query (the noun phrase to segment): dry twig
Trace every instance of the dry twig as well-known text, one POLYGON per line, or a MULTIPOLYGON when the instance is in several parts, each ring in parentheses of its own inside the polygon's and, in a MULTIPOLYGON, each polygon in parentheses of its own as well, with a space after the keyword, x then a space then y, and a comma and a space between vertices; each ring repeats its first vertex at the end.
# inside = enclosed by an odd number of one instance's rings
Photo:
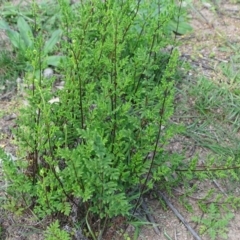
POLYGON ((183 217, 178 211, 171 203, 162 192, 158 191, 157 190, 158 195, 165 201, 168 206, 181 221, 185 226, 191 233, 194 237, 197 240, 201 240, 200 236, 198 236, 198 235, 194 230, 186 221, 183 217))
POLYGON ((148 208, 144 200, 142 198, 142 206, 145 213, 149 222, 151 222, 153 225, 154 230, 157 235, 160 235, 160 233, 159 229, 156 225, 156 223, 153 217, 150 213, 148 208))

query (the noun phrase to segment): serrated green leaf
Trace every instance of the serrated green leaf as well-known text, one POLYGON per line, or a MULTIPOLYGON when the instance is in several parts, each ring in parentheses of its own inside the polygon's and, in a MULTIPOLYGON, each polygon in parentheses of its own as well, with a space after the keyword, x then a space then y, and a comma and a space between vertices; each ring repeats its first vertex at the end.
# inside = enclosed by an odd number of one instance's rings
POLYGON ((26 48, 31 48, 33 45, 33 36, 32 31, 29 25, 23 17, 19 17, 17 21, 17 25, 20 33, 20 36, 23 40, 26 48))
POLYGON ((47 54, 52 51, 55 45, 59 40, 62 32, 63 31, 59 29, 59 30, 54 31, 52 34, 51 38, 47 41, 46 42, 44 48, 44 53, 47 54))

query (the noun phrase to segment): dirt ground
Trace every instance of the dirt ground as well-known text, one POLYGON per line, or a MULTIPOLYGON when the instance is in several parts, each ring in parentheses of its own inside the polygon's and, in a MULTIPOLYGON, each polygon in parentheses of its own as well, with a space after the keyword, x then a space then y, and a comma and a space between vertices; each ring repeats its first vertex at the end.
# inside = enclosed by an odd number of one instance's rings
MULTIPOLYGON (((232 53, 219 51, 219 48, 225 44, 240 42, 240 3, 232 3, 232 1, 218 1, 217 5, 214 1, 210 1, 206 5, 197 0, 193 0, 193 8, 189 9, 191 14, 191 24, 193 28, 192 32, 180 37, 183 44, 179 48, 182 57, 188 61, 194 66, 194 70, 189 71, 189 76, 196 76, 196 73, 206 76, 216 83, 222 77, 217 70, 218 63, 227 62, 232 53)), ((159 233, 156 232, 151 225, 142 229, 139 236, 138 240, 157 240, 161 239, 190 240, 195 239, 180 220, 176 216, 171 209, 164 210, 158 200, 145 199, 154 221, 158 227, 159 233)), ((13 144, 13 137, 10 129, 15 126, 14 120, 16 119, 18 102, 18 97, 11 93, 0 96, 0 147, 10 154, 15 155, 16 149, 13 144)), ((27 229, 23 230, 23 226, 30 225, 29 219, 20 219, 12 216, 2 215, 0 210, 0 223, 5 229, 6 240, 29 239, 42 239, 41 233, 37 232, 33 235, 27 235, 27 229), (25 231, 25 236, 21 233, 25 231)), ((179 188, 174 190, 174 197, 167 196, 169 200, 172 204, 184 218, 187 223, 198 233, 198 227, 191 220, 192 214, 182 207, 177 200, 183 189, 179 188)), ((233 212, 235 216, 228 226, 227 240, 240 240, 240 211, 233 212)), ((217 187, 214 183, 210 182, 203 182, 199 187, 199 193, 194 197, 198 198, 209 189, 217 187)), ((193 148, 203 160, 207 154, 204 149, 196 148, 190 143, 189 150, 185 155, 189 155, 193 148)), ((174 142, 170 147, 172 151, 181 151, 182 143, 187 139, 181 139, 178 143, 174 142)), ((196 205, 194 198, 191 203, 195 210, 194 215, 201 214, 196 205)), ((201 239, 211 239, 206 236, 202 236, 201 239)), ((130 227, 129 232, 134 231, 130 227)))
MULTIPOLYGON (((215 82, 224 81, 224 78, 217 69, 218 65, 223 62, 228 62, 232 52, 224 52, 219 50, 220 47, 229 44, 240 43, 240 4, 229 1, 218 1, 220 4, 214 4, 215 1, 209 1, 210 2, 204 5, 199 2, 201 1, 194 1, 193 7, 191 10, 191 25, 194 31, 181 37, 183 43, 180 47, 181 56, 189 61, 194 67, 195 71, 191 70, 189 72, 189 76, 203 75, 215 82), (214 6, 216 10, 212 10, 214 6)), ((142 231, 138 240, 156 240, 163 239, 186 240, 196 239, 193 236, 171 210, 164 211, 158 201, 149 201, 149 205, 156 224, 158 224, 160 230, 160 234, 157 234, 152 227, 145 227, 142 231)), ((228 226, 227 240, 236 240, 240 239, 240 211, 233 212, 235 216, 228 226)), ((170 198, 169 200, 173 205, 196 232, 198 232, 198 228, 196 228, 196 224, 191 221, 192 214, 182 207, 177 201, 178 196, 181 192, 181 189, 176 189, 174 198, 170 198)), ((194 197, 198 198, 208 190, 217 186, 212 182, 205 182, 200 189, 199 194, 194 197)), ((199 153, 203 160, 207 153, 204 149, 194 148, 199 153)), ((192 206, 194 206, 194 215, 201 215, 195 201, 192 201, 192 206)), ((174 143, 171 147, 176 151, 182 148, 174 143)), ((201 239, 210 239, 209 236, 201 236, 201 239)))

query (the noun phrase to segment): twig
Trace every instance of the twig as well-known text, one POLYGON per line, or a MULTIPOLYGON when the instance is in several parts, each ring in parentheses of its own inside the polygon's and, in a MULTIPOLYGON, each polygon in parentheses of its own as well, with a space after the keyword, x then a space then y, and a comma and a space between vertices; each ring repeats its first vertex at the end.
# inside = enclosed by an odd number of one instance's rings
MULTIPOLYGON (((224 203, 225 202, 217 202, 213 200, 212 201, 210 200, 208 201, 204 198, 200 198, 188 195, 188 197, 194 200, 198 200, 204 202, 206 204, 208 204, 213 203, 218 204, 220 205, 224 203)), ((185 194, 187 193, 182 192, 177 189, 174 188, 173 190, 179 193, 178 196, 180 196, 185 194)), ((223 192, 225 196, 227 196, 226 192, 225 194, 222 188, 221 192, 222 191, 223 192)), ((220 186, 217 187, 221 188, 220 186)), ((217 183, 218 182, 214 183, 217 184, 217 183)), ((215 181, 214 179, 213 181, 215 181)), ((194 228, 195 230, 195 227, 194 228)))
POLYGON ((144 200, 142 198, 142 206, 145 213, 149 222, 151 222, 153 225, 154 230, 157 235, 160 235, 161 234, 157 226, 156 225, 155 221, 151 214, 150 215, 149 210, 144 200))
POLYGON ((203 63, 199 63, 199 61, 192 60, 193 64, 197 65, 196 66, 204 68, 208 70, 216 70, 214 68, 203 63))
POLYGON ((195 239, 200 240, 201 240, 200 236, 198 236, 198 235, 186 221, 183 217, 178 211, 170 202, 162 192, 158 191, 157 192, 166 203, 168 206, 181 221, 190 232, 191 232, 195 239))
POLYGON ((177 240, 177 230, 175 228, 175 240, 177 240))
POLYGON ((194 12, 201 16, 204 21, 212 28, 214 28, 213 25, 214 24, 211 24, 208 20, 201 12, 201 11, 196 8, 192 5, 191 6, 193 10, 194 11, 196 11, 194 12))
MULTIPOLYGON (((213 182, 220 191, 226 196, 227 196, 227 195, 222 188, 217 182, 214 178, 213 181, 213 182)), ((202 162, 205 164, 205 161, 202 162)))
POLYGON ((213 182, 226 197, 227 195, 222 188, 217 182, 216 180, 213 180, 213 182))

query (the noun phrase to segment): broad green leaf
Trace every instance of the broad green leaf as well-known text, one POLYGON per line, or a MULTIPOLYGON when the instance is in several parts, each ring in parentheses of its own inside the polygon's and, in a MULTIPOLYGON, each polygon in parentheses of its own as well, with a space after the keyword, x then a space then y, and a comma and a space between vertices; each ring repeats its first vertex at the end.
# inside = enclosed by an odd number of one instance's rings
POLYGON ((184 34, 188 33, 188 32, 192 31, 192 27, 186 22, 183 22, 179 24, 178 29, 178 33, 183 35, 184 34))
POLYGON ((61 63, 59 62, 65 58, 65 56, 61 56, 53 55, 55 56, 50 56, 46 57, 46 61, 47 65, 50 65, 56 67, 61 63))
POLYGON ((45 28, 47 31, 51 31, 52 29, 52 27, 55 23, 57 19, 55 14, 54 16, 50 17, 46 22, 46 24, 45 28))
POLYGON ((1 13, 1 17, 2 15, 5 19, 8 18, 12 18, 10 17, 15 16, 20 13, 14 9, 7 8, 3 8, 1 13))
POLYGON ((8 23, 3 20, 0 20, 0 29, 1 29, 5 30, 10 29, 8 24, 6 24, 8 23))
POLYGON ((20 36, 23 40, 25 44, 25 47, 28 48, 33 46, 33 36, 32 31, 30 27, 26 21, 23 17, 19 17, 17 21, 17 25, 20 33, 20 36))
POLYGON ((19 49, 23 49, 23 47, 24 43, 22 39, 20 39, 20 34, 17 32, 10 29, 7 29, 6 32, 11 42, 14 47, 19 49))
POLYGON ((47 54, 52 51, 56 43, 59 41, 62 31, 60 29, 58 30, 57 30, 53 32, 51 37, 50 39, 46 41, 44 48, 44 53, 47 54))
POLYGON ((167 31, 171 32, 173 31, 177 31, 177 33, 182 35, 187 33, 188 32, 192 31, 192 27, 186 22, 183 21, 178 24, 178 23, 172 20, 172 22, 171 20, 167 26, 167 31))

